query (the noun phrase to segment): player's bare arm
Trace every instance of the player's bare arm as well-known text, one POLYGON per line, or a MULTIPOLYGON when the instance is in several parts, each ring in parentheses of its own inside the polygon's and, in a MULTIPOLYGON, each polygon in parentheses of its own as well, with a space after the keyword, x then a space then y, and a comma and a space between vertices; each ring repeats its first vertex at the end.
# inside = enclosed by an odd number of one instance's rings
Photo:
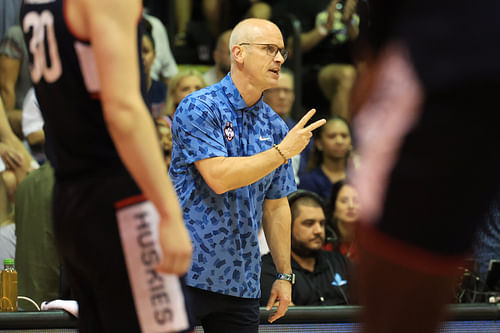
POLYGON ((182 274, 187 270, 190 264, 192 245, 184 225, 180 208, 172 185, 165 171, 165 167, 154 125, 140 94, 140 79, 138 55, 136 51, 137 35, 137 22, 129 18, 134 17, 140 19, 142 2, 138 0, 110 0, 106 1, 88 0, 80 0, 68 3, 68 16, 75 19, 72 23, 75 33, 90 40, 94 51, 101 85, 101 94, 104 116, 108 129, 123 162, 148 199, 156 206, 161 218, 160 231, 160 240, 164 253, 164 261, 160 268, 164 272, 182 274), (107 38, 100 38, 104 30, 107 38))

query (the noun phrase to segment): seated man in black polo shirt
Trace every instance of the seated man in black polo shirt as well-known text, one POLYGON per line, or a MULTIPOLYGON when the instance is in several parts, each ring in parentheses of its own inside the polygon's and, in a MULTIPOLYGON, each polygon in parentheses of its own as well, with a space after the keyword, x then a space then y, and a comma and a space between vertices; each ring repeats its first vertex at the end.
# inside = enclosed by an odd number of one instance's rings
MULTIPOLYGON (((295 283, 292 290, 292 304, 297 305, 342 305, 350 303, 348 294, 349 286, 348 274, 350 267, 350 260, 340 253, 325 251, 321 249, 325 239, 325 225, 326 221, 323 200, 313 192, 300 190, 289 195, 288 199, 292 213, 291 252, 291 259, 292 269, 295 276, 295 283)), ((277 276, 271 255, 268 254, 262 257, 261 289, 261 306, 266 306, 270 295, 271 287, 277 276)))

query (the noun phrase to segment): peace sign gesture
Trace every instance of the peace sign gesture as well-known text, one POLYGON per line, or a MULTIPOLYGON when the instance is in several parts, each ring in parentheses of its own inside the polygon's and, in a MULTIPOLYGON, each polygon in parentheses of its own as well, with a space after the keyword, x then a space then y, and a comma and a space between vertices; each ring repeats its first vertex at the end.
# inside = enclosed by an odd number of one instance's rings
POLYGON ((326 123, 326 119, 321 119, 305 127, 307 123, 317 111, 314 109, 312 109, 304 115, 296 125, 292 128, 279 145, 279 149, 284 155, 288 159, 294 156, 302 151, 306 147, 309 142, 312 135, 312 131, 318 128, 326 123))

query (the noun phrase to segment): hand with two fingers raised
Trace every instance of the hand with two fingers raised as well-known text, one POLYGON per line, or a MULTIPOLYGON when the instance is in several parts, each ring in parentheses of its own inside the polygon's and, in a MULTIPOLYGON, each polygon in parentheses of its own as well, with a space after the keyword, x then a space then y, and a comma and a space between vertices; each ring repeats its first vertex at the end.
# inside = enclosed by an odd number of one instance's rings
POLYGON ((302 118, 289 132, 285 137, 280 144, 277 145, 279 149, 284 155, 288 159, 300 153, 308 144, 313 134, 312 133, 313 131, 326 123, 326 119, 321 119, 307 126, 306 125, 308 121, 312 118, 316 111, 314 108, 309 111, 302 118))

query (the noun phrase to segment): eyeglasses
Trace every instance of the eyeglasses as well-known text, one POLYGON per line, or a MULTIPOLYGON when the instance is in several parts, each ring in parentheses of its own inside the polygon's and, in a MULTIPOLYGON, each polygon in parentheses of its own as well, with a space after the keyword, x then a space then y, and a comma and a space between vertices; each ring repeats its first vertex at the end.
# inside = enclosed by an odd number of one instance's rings
POLYGON ((242 43, 238 44, 241 46, 246 45, 257 45, 264 46, 266 47, 266 51, 269 56, 276 57, 279 51, 280 53, 284 59, 284 61, 287 59, 288 55, 288 50, 284 48, 280 48, 276 45, 275 44, 257 43, 242 43))

